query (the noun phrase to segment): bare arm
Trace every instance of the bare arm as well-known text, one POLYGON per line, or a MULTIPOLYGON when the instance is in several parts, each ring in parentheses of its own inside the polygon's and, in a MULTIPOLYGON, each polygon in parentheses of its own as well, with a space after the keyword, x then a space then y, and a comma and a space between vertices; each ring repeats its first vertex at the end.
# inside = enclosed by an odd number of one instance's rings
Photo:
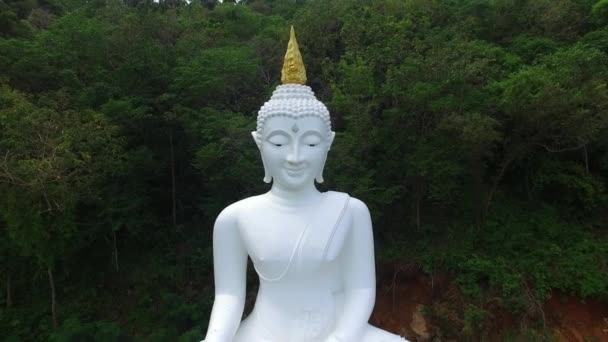
POLYGON ((240 324, 243 312, 245 299, 246 281, 247 253, 241 239, 238 229, 235 208, 231 206, 222 211, 216 220, 214 227, 213 240, 214 273, 215 285, 215 299, 205 341, 210 342, 231 342, 240 324))
POLYGON ((342 316, 338 318, 336 329, 328 341, 350 342, 359 340, 362 333, 367 325, 375 303, 375 266, 373 236, 371 219, 369 211, 363 202, 353 198, 350 203, 353 219, 353 226, 347 241, 345 253, 344 276, 345 301, 342 316))

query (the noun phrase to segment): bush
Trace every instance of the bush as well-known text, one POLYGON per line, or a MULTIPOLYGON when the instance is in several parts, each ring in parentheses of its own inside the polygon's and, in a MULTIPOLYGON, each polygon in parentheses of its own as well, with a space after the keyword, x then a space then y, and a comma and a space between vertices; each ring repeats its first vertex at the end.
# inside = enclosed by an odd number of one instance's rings
POLYGON ((72 317, 65 320, 59 328, 50 335, 49 341, 54 342, 100 341, 98 342, 113 341, 118 341, 127 340, 121 332, 120 328, 117 323, 107 321, 83 322, 77 317, 72 317))

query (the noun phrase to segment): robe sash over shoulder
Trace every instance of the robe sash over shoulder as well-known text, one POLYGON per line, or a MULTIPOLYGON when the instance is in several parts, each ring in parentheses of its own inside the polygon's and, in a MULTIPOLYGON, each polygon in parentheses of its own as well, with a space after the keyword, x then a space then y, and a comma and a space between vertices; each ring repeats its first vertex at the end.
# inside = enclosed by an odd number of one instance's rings
POLYGON ((312 261, 316 260, 321 263, 325 263, 327 256, 329 247, 338 229, 340 229, 342 220, 347 210, 350 197, 348 194, 339 192, 329 191, 324 194, 326 197, 322 202, 320 208, 313 214, 299 248, 300 258, 312 261))

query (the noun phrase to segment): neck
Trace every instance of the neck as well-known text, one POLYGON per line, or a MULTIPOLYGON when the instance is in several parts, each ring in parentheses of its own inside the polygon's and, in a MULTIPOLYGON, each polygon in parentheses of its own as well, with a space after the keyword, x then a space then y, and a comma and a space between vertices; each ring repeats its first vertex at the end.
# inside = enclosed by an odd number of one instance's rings
POLYGON ((312 184, 301 189, 294 190, 292 189, 288 189, 275 182, 273 182, 272 186, 268 194, 272 197, 272 199, 281 204, 289 206, 303 206, 315 203, 317 203, 322 195, 316 188, 313 183, 312 184))

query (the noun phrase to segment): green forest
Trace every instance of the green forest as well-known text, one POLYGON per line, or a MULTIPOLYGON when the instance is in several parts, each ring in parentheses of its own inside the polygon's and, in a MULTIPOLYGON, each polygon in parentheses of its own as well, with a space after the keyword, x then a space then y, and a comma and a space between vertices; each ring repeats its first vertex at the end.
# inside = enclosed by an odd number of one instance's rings
MULTIPOLYGON (((291 24, 295 27, 311 88, 330 111, 336 136, 320 189, 347 192, 368 204, 374 221, 379 296, 413 270, 434 284, 445 278, 451 285, 435 292, 422 312, 433 323, 434 341, 552 341, 556 338, 545 303, 560 294, 608 308, 608 0, 243 0, 239 2, 204 0, 0 0, 0 340, 12 341, 200 341, 204 337, 214 296, 211 236, 214 219, 230 203, 268 190, 257 148, 251 138, 258 110, 278 84, 291 24)), ((251 272, 248 289, 249 302, 254 301, 257 280, 251 272)))

